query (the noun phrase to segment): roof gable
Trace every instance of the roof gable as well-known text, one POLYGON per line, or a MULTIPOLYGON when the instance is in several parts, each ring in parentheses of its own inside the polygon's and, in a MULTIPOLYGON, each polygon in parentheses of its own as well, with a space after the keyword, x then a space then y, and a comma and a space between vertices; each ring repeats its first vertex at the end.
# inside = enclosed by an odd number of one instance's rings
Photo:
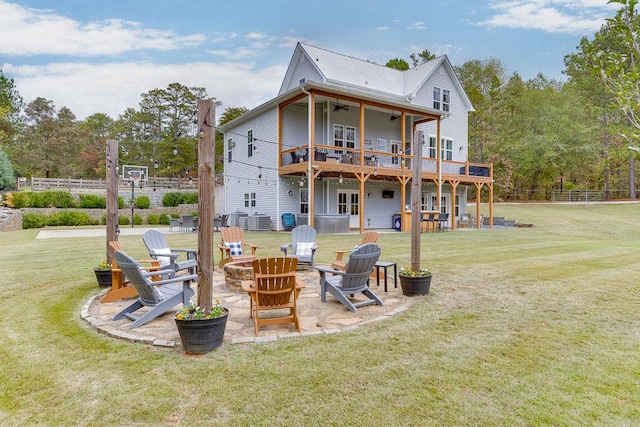
POLYGON ((383 93, 403 98, 413 96, 428 80, 441 65, 445 67, 456 88, 460 93, 469 110, 473 109, 446 55, 444 55, 413 68, 403 71, 329 51, 324 49, 309 45, 298 43, 294 52, 282 85, 279 94, 286 92, 293 77, 297 64, 301 62, 302 56, 311 63, 323 80, 319 83, 329 83, 383 93))

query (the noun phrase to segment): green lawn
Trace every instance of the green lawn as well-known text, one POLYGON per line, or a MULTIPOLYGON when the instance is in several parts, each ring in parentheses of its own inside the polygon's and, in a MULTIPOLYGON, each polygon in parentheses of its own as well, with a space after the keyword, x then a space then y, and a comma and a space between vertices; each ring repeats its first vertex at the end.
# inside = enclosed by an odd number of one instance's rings
MULTIPOLYGON (((430 294, 415 301, 409 310, 386 321, 339 334, 289 339, 263 344, 226 345, 203 357, 185 357, 181 352, 126 343, 97 334, 79 318, 80 307, 99 290, 91 268, 104 259, 105 241, 100 238, 36 240, 37 230, 0 233, 0 309, 3 314, 0 337, 0 421, 5 425, 364 425, 368 426, 443 425, 638 425, 640 421, 640 231, 640 204, 574 205, 531 204, 527 205, 496 205, 494 215, 536 225, 529 228, 422 234, 421 261, 435 272, 430 294)), ((384 259, 410 264, 410 235, 390 232, 379 237, 384 259)), ((319 235, 317 262, 331 262, 334 250, 358 243, 359 235, 319 235)), ((246 240, 260 245, 260 255, 277 255, 287 236, 281 233, 247 233, 246 240)), ((141 236, 124 236, 119 240, 132 255, 147 258, 141 236)), ((170 234, 172 246, 195 246, 196 234, 170 234)))

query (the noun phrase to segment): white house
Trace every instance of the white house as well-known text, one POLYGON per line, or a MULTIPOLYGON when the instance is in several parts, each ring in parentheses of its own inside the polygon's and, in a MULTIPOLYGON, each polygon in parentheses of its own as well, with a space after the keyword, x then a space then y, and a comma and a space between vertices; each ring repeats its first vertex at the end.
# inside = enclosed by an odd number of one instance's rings
POLYGON ((400 215, 402 231, 408 231, 411 225, 406 210, 410 203, 412 148, 415 135, 422 135, 421 211, 449 213, 449 227, 455 228, 461 215, 466 212, 468 186, 475 186, 477 195, 475 216, 479 217, 481 192, 487 188, 491 225, 493 190, 492 165, 468 163, 468 113, 474 110, 446 55, 405 71, 401 71, 300 43, 296 47, 278 96, 220 127, 225 139, 225 211, 270 216, 273 229, 282 229, 281 214, 293 213, 299 222, 307 222, 320 232, 392 228, 394 215, 400 215))

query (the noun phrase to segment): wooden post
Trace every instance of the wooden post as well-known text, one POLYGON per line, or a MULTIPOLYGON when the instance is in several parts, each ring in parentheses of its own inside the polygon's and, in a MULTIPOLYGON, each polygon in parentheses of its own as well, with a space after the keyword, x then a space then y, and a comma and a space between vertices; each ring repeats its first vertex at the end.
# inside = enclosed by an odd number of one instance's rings
POLYGON ((197 303, 206 312, 210 311, 213 303, 212 293, 213 253, 213 226, 215 170, 214 158, 215 116, 215 107, 213 100, 198 100, 198 121, 199 127, 198 150, 198 176, 199 180, 198 189, 198 274, 197 303))
POLYGON ((411 213, 411 270, 415 271, 420 270, 420 244, 421 230, 420 226, 421 202, 422 164, 422 143, 423 135, 422 131, 416 131, 413 136, 412 153, 412 170, 411 213))
POLYGON ((118 241, 118 172, 119 174, 118 143, 116 140, 110 139, 106 141, 106 206, 107 210, 106 221, 106 262, 111 265, 113 255, 112 250, 109 245, 109 241, 118 241))

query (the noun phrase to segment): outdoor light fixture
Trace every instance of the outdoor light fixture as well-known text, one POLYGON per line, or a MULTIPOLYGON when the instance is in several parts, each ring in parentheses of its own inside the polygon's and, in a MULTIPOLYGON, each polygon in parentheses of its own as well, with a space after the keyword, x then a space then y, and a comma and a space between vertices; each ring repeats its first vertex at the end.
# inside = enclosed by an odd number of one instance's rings
POLYGON ((374 174, 373 172, 374 176, 377 176, 378 172, 377 169, 378 168, 374 169, 374 174))
POLYGON ((343 178, 342 173, 340 173, 338 181, 340 185, 341 184, 343 183, 343 178))
POLYGON ((289 196, 292 196, 293 194, 292 190, 289 190, 288 193, 289 196))
POLYGON ((154 167, 156 170, 159 166, 159 162, 160 161, 156 160, 154 162, 154 167))
POLYGON ((174 145, 173 148, 173 154, 176 155, 178 154, 178 150, 177 145, 174 145))
POLYGON ((304 185, 304 180, 305 179, 301 178, 299 184, 300 187, 303 187, 304 185))
POLYGON ((199 136, 200 138, 204 137, 204 129, 201 127, 199 130, 199 136))

